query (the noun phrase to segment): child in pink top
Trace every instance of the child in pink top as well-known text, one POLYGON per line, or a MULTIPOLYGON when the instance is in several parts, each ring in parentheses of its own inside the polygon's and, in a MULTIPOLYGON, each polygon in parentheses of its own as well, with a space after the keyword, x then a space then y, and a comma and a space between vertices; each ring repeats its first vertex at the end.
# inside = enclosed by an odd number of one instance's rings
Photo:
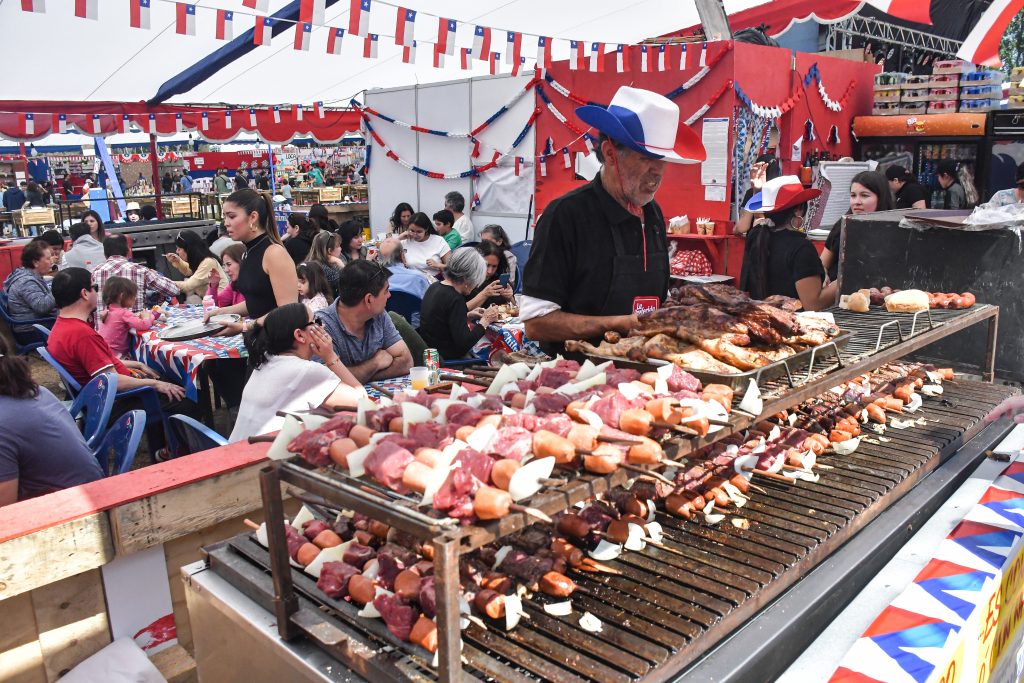
POLYGON ((130 330, 143 331, 151 329, 155 316, 149 311, 144 311, 137 315, 132 310, 137 292, 137 285, 129 279, 120 277, 109 277, 104 285, 102 296, 106 309, 100 321, 99 333, 107 342, 113 352, 119 357, 124 357, 128 352, 130 341, 130 330))
POLYGON ((233 289, 233 282, 237 279, 242 258, 245 252, 245 246, 240 243, 230 244, 223 252, 221 257, 223 269, 230 281, 224 289, 218 292, 219 280, 219 274, 211 270, 208 289, 206 294, 213 297, 218 308, 224 308, 244 301, 244 295, 233 289))

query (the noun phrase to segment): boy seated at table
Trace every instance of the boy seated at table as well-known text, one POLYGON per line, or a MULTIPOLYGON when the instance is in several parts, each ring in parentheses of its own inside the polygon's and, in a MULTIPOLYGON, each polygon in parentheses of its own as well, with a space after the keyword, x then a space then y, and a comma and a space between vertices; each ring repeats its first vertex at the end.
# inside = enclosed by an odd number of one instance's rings
MULTIPOLYGON (((92 284, 89 271, 83 268, 70 267, 60 271, 53 279, 52 288, 55 301, 60 311, 47 343, 47 349, 56 361, 62 365, 80 385, 84 386, 98 373, 113 370, 117 375, 117 392, 140 387, 151 387, 159 393, 162 410, 168 414, 184 414, 199 419, 200 413, 198 405, 184 397, 184 390, 181 386, 162 380, 157 373, 146 365, 137 361, 119 359, 104 338, 94 329, 89 320, 97 306, 98 286, 92 284)), ((126 412, 141 407, 141 400, 134 397, 117 399, 111 415, 116 418, 126 412)), ((167 457, 156 452, 165 445, 160 435, 154 430, 157 443, 148 444, 156 460, 167 457)))

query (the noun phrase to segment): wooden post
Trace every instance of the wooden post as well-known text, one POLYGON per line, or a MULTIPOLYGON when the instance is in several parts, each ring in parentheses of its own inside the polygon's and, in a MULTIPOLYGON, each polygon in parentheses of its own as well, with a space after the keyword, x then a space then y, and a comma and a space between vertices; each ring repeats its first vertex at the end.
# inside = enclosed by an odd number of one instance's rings
POLYGON ((149 139, 151 169, 155 198, 155 206, 158 218, 163 219, 164 217, 162 207, 161 192, 161 188, 158 163, 156 137, 154 134, 150 134, 150 141, 149 139))

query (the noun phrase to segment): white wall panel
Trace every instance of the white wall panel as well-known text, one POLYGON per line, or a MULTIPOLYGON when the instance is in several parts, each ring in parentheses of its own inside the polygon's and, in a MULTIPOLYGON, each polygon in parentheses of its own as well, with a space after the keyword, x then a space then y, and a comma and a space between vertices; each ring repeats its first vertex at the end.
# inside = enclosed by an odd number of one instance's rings
MULTIPOLYGON (((416 207, 417 199, 417 175, 385 156, 385 151, 373 142, 368 183, 371 230, 374 235, 388 230, 388 221, 397 203, 405 201, 416 207)), ((412 88, 387 91, 369 91, 366 95, 366 105, 393 118, 408 122, 416 122, 416 103, 415 92, 412 88)), ((404 128, 371 116, 371 124, 379 136, 401 157, 414 162, 417 157, 418 134, 404 128)))
MULTIPOLYGON (((417 124, 431 129, 460 133, 467 132, 474 126, 470 104, 471 81, 467 80, 417 87, 417 124)), ((449 138, 420 133, 419 148, 419 166, 431 171, 446 173, 456 173, 468 170, 471 166, 472 143, 464 138, 449 138)), ((473 196, 471 179, 435 179, 418 175, 418 209, 430 216, 444 208, 443 196, 450 191, 459 191, 465 198, 468 211, 473 196)))

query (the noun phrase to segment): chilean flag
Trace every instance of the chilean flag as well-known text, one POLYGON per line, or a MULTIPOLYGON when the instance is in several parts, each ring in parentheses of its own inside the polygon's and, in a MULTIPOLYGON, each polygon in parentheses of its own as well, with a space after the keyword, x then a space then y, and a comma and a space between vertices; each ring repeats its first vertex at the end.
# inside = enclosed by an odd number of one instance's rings
POLYGON ((299 22, 321 25, 324 23, 326 0, 300 0, 299 22))
POLYGON ((125 133, 129 132, 130 124, 130 120, 128 114, 123 114, 120 119, 120 124, 118 130, 121 133, 125 133))
POLYGON ((469 70, 471 67, 471 61, 474 50, 473 48, 460 48, 460 63, 461 69, 465 70, 469 70))
POLYGON ((272 109, 273 119, 275 124, 281 124, 281 115, 279 106, 274 106, 272 109))
POLYGON ((137 28, 150 29, 150 18, 151 0, 130 0, 130 27, 137 28))
POLYGON ((650 63, 649 62, 649 50, 647 45, 640 45, 641 55, 641 72, 649 72, 650 63))
POLYGON ((414 47, 414 29, 416 14, 414 10, 399 7, 397 8, 395 40, 397 45, 408 47, 414 47))
POLYGON ((304 107, 300 104, 296 104, 293 110, 295 118, 298 122, 299 121, 303 120, 304 112, 304 107))
POLYGON ((102 127, 101 118, 99 114, 94 114, 91 118, 93 129, 92 133, 95 135, 99 135, 102 131, 102 127))
POLYGON ((413 41, 412 46, 403 46, 403 51, 402 62, 410 64, 415 64, 417 47, 417 42, 413 41))
POLYGON ((323 101, 315 101, 313 109, 315 117, 322 118, 323 116, 323 101))
MULTIPOLYGON (((931 26, 930 9, 930 2, 925 0, 866 0, 868 4, 892 16, 906 20, 931 26)), ((997 0, 993 5, 1001 4, 997 0)))
POLYGON ((496 75, 500 73, 500 53, 493 52, 488 56, 489 68, 489 73, 492 75, 496 75))
MULTIPOLYGON (((216 38, 219 40, 231 40, 233 37, 233 12, 229 10, 217 10, 216 31, 216 38)), ((150 0, 141 0, 148 3, 150 0)))
POLYGON ((582 41, 572 40, 570 42, 570 53, 569 66, 570 70, 581 70, 585 68, 584 65, 585 58, 584 51, 584 45, 582 41))
POLYGON ((520 55, 518 63, 513 64, 512 75, 517 77, 521 72, 524 67, 526 62, 526 58, 520 55))
POLYGON ((224 124, 226 129, 230 130, 232 126, 232 110, 226 110, 224 114, 225 118, 224 124))
POLYGON ((24 135, 29 136, 35 135, 34 114, 28 113, 23 115, 22 114, 23 123, 23 127, 22 125, 24 135))
POLYGON ((491 50, 491 28, 476 25, 474 32, 474 41, 472 49, 472 54, 476 54, 482 60, 486 59, 491 50))
POLYGON ((999 46, 1011 20, 1024 8, 1024 0, 994 0, 978 21, 957 52, 957 57, 975 64, 990 66, 1000 66, 999 46))
POLYGON ((196 9, 194 5, 178 2, 176 5, 176 34, 195 36, 196 32, 196 9))
POLYGON ((266 13, 269 9, 269 0, 243 0, 242 5, 261 13, 266 13))
POLYGON ((53 128, 59 133, 67 133, 67 118, 65 114, 58 114, 53 116, 53 128))
POLYGON ((305 22, 298 22, 295 26, 295 33, 293 46, 295 50, 309 51, 311 33, 312 29, 312 24, 305 22))
POLYGON ((665 45, 658 46, 657 63, 656 69, 659 71, 663 71, 667 70, 667 46, 665 45))
POLYGON ((367 36, 368 32, 371 4, 371 0, 351 0, 350 5, 350 14, 349 35, 367 36))
POLYGON ((21 0, 21 7, 24 12, 45 13, 45 0, 21 0))
POLYGON ((253 43, 258 46, 269 45, 271 41, 272 33, 272 27, 273 23, 271 17, 256 17, 253 36, 253 43))
POLYGON ((616 48, 616 73, 629 72, 629 52, 628 54, 629 47, 619 43, 616 48))
POLYGON ((327 45, 327 54, 340 55, 342 43, 345 34, 345 30, 341 28, 335 28, 329 27, 329 31, 327 45))
POLYGON ((205 111, 201 113, 201 130, 206 132, 209 128, 209 113, 205 111))
POLYGON ((603 43, 595 42, 591 44, 591 51, 589 59, 589 70, 592 72, 604 72, 604 49, 605 47, 603 43))
POLYGON ((444 68, 445 61, 444 56, 445 58, 444 52, 440 50, 440 46, 436 45, 433 52, 433 64, 434 68, 444 68))
POLYGON ((157 120, 155 114, 149 114, 148 119, 148 133, 152 135, 157 133, 157 120))
POLYGON ((522 42, 522 34, 517 32, 509 31, 506 34, 506 63, 514 65, 518 65, 521 54, 522 42))
POLYGON ((255 108, 251 108, 247 111, 249 112, 250 126, 254 129, 257 125, 257 113, 255 108))
POLYGON ((457 27, 457 21, 443 18, 439 18, 437 43, 436 48, 447 55, 453 55, 455 46, 455 38, 457 27))
POLYGON ((378 53, 377 54, 378 44, 378 34, 368 33, 364 40, 363 57, 370 59, 377 59, 378 53))
POLYGON ((97 0, 75 0, 75 16, 81 18, 96 20, 98 19, 98 4, 97 0))
POLYGON ((552 60, 551 49, 551 45, 552 39, 541 35, 538 39, 538 43, 537 64, 544 68, 550 68, 552 60))

